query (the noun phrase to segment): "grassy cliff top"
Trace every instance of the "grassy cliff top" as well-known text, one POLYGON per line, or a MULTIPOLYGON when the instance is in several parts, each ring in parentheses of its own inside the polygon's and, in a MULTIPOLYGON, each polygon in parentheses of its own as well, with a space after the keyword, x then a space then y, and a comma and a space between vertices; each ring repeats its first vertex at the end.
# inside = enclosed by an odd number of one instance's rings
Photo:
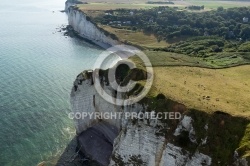
MULTIPOLYGON (((226 112, 232 115, 237 115, 250 117, 250 104, 247 102, 250 101, 250 73, 250 66, 245 64, 250 64, 249 52, 230 52, 210 53, 210 47, 207 51, 210 55, 207 57, 195 57, 191 55, 186 55, 182 53, 167 52, 167 51, 160 49, 179 42, 174 40, 167 42, 163 40, 159 42, 155 36, 151 34, 149 35, 139 31, 135 31, 124 29, 120 29, 105 25, 98 24, 99 27, 117 36, 122 42, 143 48, 145 53, 149 58, 154 68, 155 73, 154 88, 153 88, 157 93, 161 93, 174 100, 186 105, 186 106, 207 112, 222 111, 226 112), (239 67, 227 68, 233 66, 237 66, 239 67), (155 49, 153 48, 159 48, 159 50, 155 49)), ((78 5, 78 8, 88 14, 88 12, 99 14, 98 12, 103 12, 102 14, 107 10, 121 8, 133 9, 133 7, 137 7, 144 3, 144 7, 153 4, 146 4, 147 1, 135 1, 131 4, 127 1, 117 3, 111 0, 104 3, 96 1, 87 1, 89 4, 78 5)), ((182 49, 184 53, 185 49, 194 47, 198 44, 188 45, 186 43, 185 47, 180 47, 180 49, 176 49, 180 45, 177 45, 174 51, 182 49)), ((190 42, 202 43, 204 41, 208 42, 214 38, 198 39, 190 42)), ((134 60, 137 64, 141 64, 136 58, 134 60)), ((194 1, 186 1, 188 4, 194 1)), ((202 3, 206 1, 198 1, 202 3)))
POLYGON ((224 69, 207 69, 195 67, 154 67, 155 76, 154 85, 158 90, 160 92, 173 99, 186 105, 187 107, 205 111, 208 112, 221 111, 226 112, 232 115, 239 116, 244 116, 250 118, 250 103, 249 105, 250 97, 250 65, 245 65, 247 66, 242 66, 224 69))

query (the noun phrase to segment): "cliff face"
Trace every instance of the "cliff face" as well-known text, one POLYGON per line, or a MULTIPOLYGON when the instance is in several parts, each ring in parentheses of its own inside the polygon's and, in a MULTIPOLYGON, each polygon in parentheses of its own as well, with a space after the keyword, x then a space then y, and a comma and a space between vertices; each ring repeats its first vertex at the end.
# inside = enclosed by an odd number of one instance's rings
MULTIPOLYGON (((76 128, 78 135, 90 127, 95 126, 97 124, 105 122, 113 126, 118 129, 119 133, 113 144, 113 152, 108 158, 110 165, 139 165, 156 166, 193 165, 197 166, 200 165, 211 165, 212 159, 207 155, 203 154, 198 151, 190 152, 177 145, 175 145, 173 140, 184 132, 188 132, 189 136, 187 137, 188 141, 193 142, 195 141, 195 132, 192 126, 192 118, 187 116, 184 117, 181 122, 177 121, 171 126, 168 126, 168 124, 154 119, 146 119, 141 120, 129 119, 125 119, 124 116, 127 112, 145 112, 148 105, 144 103, 138 103, 128 106, 116 106, 105 101, 96 91, 94 87, 94 82, 91 76, 92 72, 85 71, 78 76, 74 84, 74 88, 72 89, 71 98, 72 110, 76 113, 90 113, 83 119, 75 119, 76 128), (89 115, 96 112, 107 112, 111 113, 120 112, 122 113, 121 119, 92 119, 89 115), (170 133, 167 137, 163 131, 168 128, 172 131, 170 133)), ((109 86, 104 84, 103 90, 111 94, 114 92, 109 86)), ((178 103, 171 103, 171 108, 180 108, 178 103)), ((93 149, 97 150, 101 147, 93 145, 93 149)), ((102 133, 107 132, 102 129, 102 133)), ((106 163, 101 165, 107 165, 106 163)))
POLYGON ((69 7, 74 6, 78 4, 86 4, 86 2, 82 2, 81 0, 67 0, 65 3, 65 12, 68 12, 69 7))
MULTIPOLYGON (((119 166, 126 165, 163 166, 185 166, 224 165, 247 166, 248 162, 243 156, 244 152, 238 149, 241 140, 243 136, 249 121, 245 119, 234 117, 219 111, 211 115, 201 111, 187 109, 184 105, 163 97, 145 98, 138 103, 131 105, 116 106, 106 101, 99 95, 94 87, 95 82, 92 75, 93 71, 85 71, 77 76, 71 94, 72 111, 81 115, 85 114, 85 118, 75 118, 75 124, 80 144, 78 145, 88 158, 95 160, 101 165, 119 166), (171 112, 180 112, 184 115, 178 120, 161 120, 146 118, 142 119, 128 118, 124 118, 127 112, 143 113, 152 111, 171 112), (121 113, 120 118, 116 119, 100 117, 96 119, 92 117, 94 113, 106 113, 121 113)), ((102 80, 103 90, 109 94, 116 94, 117 98, 122 98, 123 95, 114 91, 105 80, 104 73, 102 80)))
POLYGON ((65 3, 65 12, 68 12, 69 7, 76 5, 77 4, 73 1, 67 0, 65 3))
POLYGON ((71 27, 82 37, 87 39, 104 48, 107 48, 111 46, 119 44, 119 42, 115 40, 108 36, 107 32, 106 32, 94 24, 86 14, 81 11, 77 9, 77 7, 71 5, 74 5, 74 3, 68 2, 66 2, 66 6, 68 17, 68 22, 71 27))

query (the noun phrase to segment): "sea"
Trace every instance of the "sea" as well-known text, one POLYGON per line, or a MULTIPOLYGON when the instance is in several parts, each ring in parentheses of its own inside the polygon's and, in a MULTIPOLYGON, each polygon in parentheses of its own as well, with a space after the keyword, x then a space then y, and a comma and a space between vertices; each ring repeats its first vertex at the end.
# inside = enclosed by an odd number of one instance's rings
POLYGON ((60 29, 66 26, 68 22, 66 14, 59 11, 64 9, 65 0, 1 0, 0 5, 0 166, 34 166, 43 161, 54 161, 58 158, 75 134, 74 122, 68 118, 68 114, 71 110, 70 103, 70 93, 75 79, 78 74, 84 70, 92 68, 97 57, 102 53, 103 49, 79 39, 65 36, 60 29))

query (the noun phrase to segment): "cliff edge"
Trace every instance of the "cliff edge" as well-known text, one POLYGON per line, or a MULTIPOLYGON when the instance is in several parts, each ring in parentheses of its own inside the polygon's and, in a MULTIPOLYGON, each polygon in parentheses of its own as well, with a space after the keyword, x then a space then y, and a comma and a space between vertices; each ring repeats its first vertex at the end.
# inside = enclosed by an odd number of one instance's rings
POLYGON ((93 42, 98 45, 104 48, 108 48, 112 46, 116 45, 120 43, 116 37, 116 36, 111 35, 110 33, 99 27, 93 22, 91 20, 85 13, 79 10, 77 6, 76 7, 77 2, 71 1, 67 1, 66 3, 65 10, 68 15, 68 22, 69 24, 78 35, 93 42))
MULTIPOLYGON (((99 95, 94 87, 95 82, 92 75, 94 71, 85 71, 78 75, 71 93, 71 99, 72 109, 75 114, 86 115, 84 119, 75 117, 75 122, 79 142, 78 147, 82 148, 81 151, 87 153, 88 158, 96 161, 101 165, 134 165, 157 166, 164 166, 185 165, 189 166, 214 165, 222 165, 226 164, 247 166, 248 162, 246 158, 242 158, 241 150, 238 151, 239 144, 244 135, 249 120, 237 117, 233 117, 228 114, 219 111, 211 114, 196 110, 188 109, 184 105, 166 98, 163 94, 143 98, 140 102, 130 105, 117 106, 108 102, 99 95), (170 118, 161 120, 148 118, 125 118, 127 113, 144 113, 147 112, 161 112, 165 113, 178 112, 182 114, 181 119, 172 119, 170 118), (121 112, 121 118, 116 119, 106 118, 91 119, 91 115, 97 113, 117 113, 121 112), (97 137, 93 134, 86 134, 86 131, 93 127, 99 130, 97 137), (97 151, 101 151, 108 155, 97 156, 97 151), (112 150, 109 148, 105 148, 107 145, 112 146, 112 150), (97 138, 103 140, 101 141, 95 142, 97 138), (88 143, 88 149, 84 146, 88 143), (98 129, 100 123, 102 127, 98 129), (109 136, 113 137, 110 140, 109 136)), ((105 80, 105 72, 101 72, 99 76, 104 78, 102 83, 104 91, 110 94, 115 94, 115 92, 105 80)), ((122 94, 115 95, 122 97, 122 94)))

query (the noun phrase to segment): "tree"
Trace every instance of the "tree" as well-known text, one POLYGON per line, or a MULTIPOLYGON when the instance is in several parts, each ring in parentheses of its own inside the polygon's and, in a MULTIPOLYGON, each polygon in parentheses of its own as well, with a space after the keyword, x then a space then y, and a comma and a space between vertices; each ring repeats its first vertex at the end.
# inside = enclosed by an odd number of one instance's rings
POLYGON ((250 38, 250 26, 248 25, 247 25, 243 26, 243 28, 241 30, 240 35, 243 39, 247 39, 250 38))
POLYGON ((218 13, 219 12, 221 12, 225 9, 221 6, 217 8, 218 13))

